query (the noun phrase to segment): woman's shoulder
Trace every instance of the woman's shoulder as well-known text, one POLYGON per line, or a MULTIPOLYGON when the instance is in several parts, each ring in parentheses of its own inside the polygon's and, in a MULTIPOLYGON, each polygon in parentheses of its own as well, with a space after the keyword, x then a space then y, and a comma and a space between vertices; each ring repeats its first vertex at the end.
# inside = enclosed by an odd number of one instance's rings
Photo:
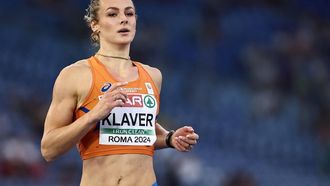
POLYGON ((140 63, 142 66, 148 73, 149 74, 156 85, 160 93, 162 81, 162 74, 160 70, 158 68, 152 67, 148 65, 141 63, 140 63))
POLYGON ((88 87, 91 83, 92 75, 91 76, 90 68, 88 63, 88 59, 84 59, 75 62, 70 65, 69 65, 62 69, 57 78, 54 87, 61 92, 65 92, 68 94, 77 95, 83 88, 88 89, 88 87))
POLYGON ((90 69, 90 67, 88 63, 88 59, 83 59, 78 61, 77 61, 63 68, 60 73, 59 76, 63 75, 66 76, 74 76, 78 74, 84 75, 82 74, 85 73, 89 73, 90 69))
POLYGON ((162 75, 160 70, 158 68, 154 67, 141 63, 140 63, 145 70, 153 77, 160 77, 160 79, 162 75))
POLYGON ((89 78, 91 75, 90 71, 90 67, 88 63, 88 59, 83 59, 78 61, 77 61, 63 68, 59 74, 57 79, 61 81, 62 80, 68 83, 70 83, 70 82, 74 84, 81 80, 82 79, 89 78))
POLYGON ((81 59, 83 60, 79 60, 67 66, 62 70, 67 71, 72 71, 72 72, 84 70, 89 70, 90 68, 89 64, 88 63, 88 59, 81 59))

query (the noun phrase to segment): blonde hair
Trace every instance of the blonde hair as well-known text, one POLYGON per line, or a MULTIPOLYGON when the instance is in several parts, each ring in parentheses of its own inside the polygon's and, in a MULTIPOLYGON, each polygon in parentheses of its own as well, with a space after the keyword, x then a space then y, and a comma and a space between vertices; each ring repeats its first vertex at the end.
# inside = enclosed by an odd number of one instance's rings
MULTIPOLYGON (((89 5, 87 9, 86 8, 86 13, 84 17, 84 19, 90 28, 93 21, 98 22, 99 18, 97 13, 98 13, 100 6, 100 0, 91 0, 89 5)), ((99 31, 93 31, 91 34, 91 40, 94 46, 99 46, 100 39, 99 36, 99 31)))

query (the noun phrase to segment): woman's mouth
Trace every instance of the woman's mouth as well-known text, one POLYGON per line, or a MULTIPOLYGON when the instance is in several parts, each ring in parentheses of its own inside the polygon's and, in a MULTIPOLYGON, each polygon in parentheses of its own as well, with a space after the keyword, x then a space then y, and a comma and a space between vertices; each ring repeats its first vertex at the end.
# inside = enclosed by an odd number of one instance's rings
POLYGON ((126 28, 123 28, 119 30, 118 33, 126 33, 130 32, 130 30, 126 28))

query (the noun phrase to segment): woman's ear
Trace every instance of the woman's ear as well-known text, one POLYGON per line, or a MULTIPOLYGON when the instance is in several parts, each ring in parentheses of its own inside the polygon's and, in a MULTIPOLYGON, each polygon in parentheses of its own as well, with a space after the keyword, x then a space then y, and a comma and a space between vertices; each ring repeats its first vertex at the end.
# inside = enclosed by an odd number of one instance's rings
POLYGON ((92 21, 90 26, 93 32, 95 32, 99 31, 99 26, 98 22, 94 20, 95 21, 92 21))

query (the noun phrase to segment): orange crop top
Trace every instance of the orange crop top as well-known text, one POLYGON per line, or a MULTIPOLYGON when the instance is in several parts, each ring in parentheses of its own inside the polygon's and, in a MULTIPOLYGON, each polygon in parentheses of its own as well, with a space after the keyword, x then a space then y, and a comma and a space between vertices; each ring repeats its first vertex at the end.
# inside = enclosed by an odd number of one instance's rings
MULTIPOLYGON (((123 91, 127 93, 128 97, 127 101, 123 107, 117 107, 113 109, 108 117, 95 124, 95 128, 91 129, 80 141, 77 145, 80 155, 83 160, 99 156, 119 154, 141 154, 153 156, 154 152, 154 147, 153 145, 156 140, 156 134, 155 130, 156 120, 156 116, 159 111, 159 92, 151 77, 138 61, 132 63, 137 67, 139 76, 137 80, 133 81, 122 87, 123 91)), ((111 75, 106 68, 97 58, 93 56, 88 61, 91 68, 92 76, 92 86, 88 95, 81 107, 76 110, 75 115, 76 119, 77 119, 90 111, 98 103, 99 99, 102 99, 102 95, 111 87, 111 85, 117 82, 111 75)))

